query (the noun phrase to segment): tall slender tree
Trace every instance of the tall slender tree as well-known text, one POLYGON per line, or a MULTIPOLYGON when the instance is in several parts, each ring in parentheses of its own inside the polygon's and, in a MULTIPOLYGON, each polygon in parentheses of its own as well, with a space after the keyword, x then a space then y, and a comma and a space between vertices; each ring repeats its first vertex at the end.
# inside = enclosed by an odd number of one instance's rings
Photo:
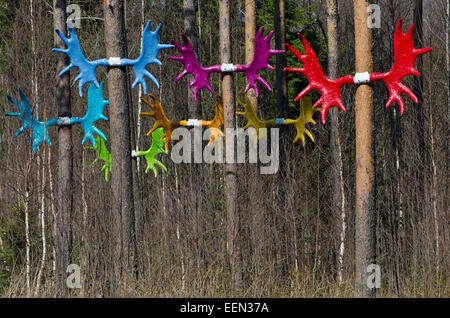
MULTIPOLYGON (((278 206, 280 207, 281 237, 287 239, 287 222, 288 216, 282 214, 288 211, 294 212, 288 205, 289 201, 286 195, 287 191, 287 184, 285 181, 287 177, 288 145, 287 139, 288 127, 282 125, 280 128, 279 149, 280 153, 279 166, 279 173, 278 206)), ((287 64, 286 58, 286 54, 276 54, 276 90, 278 118, 286 118, 288 114, 288 96, 287 73, 283 71, 287 64)), ((285 0, 274 0, 274 17, 275 39, 275 50, 283 50, 286 39, 286 13, 285 0)), ((293 230, 294 264, 297 285, 299 285, 297 246, 295 219, 291 213, 291 218, 293 230)), ((288 244, 285 240, 283 246, 283 259, 287 260, 289 255, 288 244)), ((283 262, 282 266, 283 276, 286 272, 288 266, 287 262, 283 262)))
MULTIPOLYGON (((373 88, 369 85, 360 85, 357 90, 355 99, 356 107, 355 111, 356 115, 356 201, 355 234, 355 263, 356 267, 355 282, 355 297, 375 297, 375 288, 369 288, 367 285, 367 272, 368 266, 375 263, 375 186, 373 138, 373 88)), ((368 2, 365 0, 354 0, 355 51, 356 73, 372 72, 373 66, 371 50, 372 40, 371 30, 367 27, 368 10, 367 12, 368 2)))
MULTIPOLYGON (((64 296, 67 292, 66 280, 67 276, 66 270, 68 265, 71 264, 72 240, 72 220, 73 198, 73 155, 72 132, 71 126, 59 126, 58 131, 58 195, 57 229, 55 241, 56 249, 56 269, 58 293, 64 296)), ((55 93, 55 103, 57 107, 59 117, 71 116, 70 87, 70 78, 69 71, 63 75, 56 78, 55 93)), ((59 30, 65 35, 67 35, 66 14, 66 0, 54 0, 54 28, 59 30)), ((63 54, 57 54, 57 73, 69 65, 69 61, 67 55, 63 54)), ((54 45, 58 48, 64 48, 65 44, 55 32, 54 39, 54 45)))
MULTIPOLYGON (((336 271, 339 284, 342 284, 343 278, 343 261, 345 249, 346 213, 344 186, 343 171, 342 156, 340 134, 338 112, 338 108, 332 108, 330 112, 331 140, 331 149, 332 165, 333 169, 332 173, 333 201, 334 217, 336 225, 336 236, 338 237, 336 247, 336 271)), ((338 53, 339 45, 338 22, 338 0, 327 0, 327 29, 328 51, 328 77, 335 80, 338 76, 338 53)))
MULTIPOLYGON (((424 84, 423 80, 423 76, 414 76, 413 83, 413 93, 417 96, 418 102, 414 109, 415 121, 415 132, 417 140, 417 147, 415 153, 415 158, 416 163, 415 167, 416 173, 416 182, 415 182, 417 203, 416 201, 417 212, 421 209, 427 208, 423 204, 424 200, 425 186, 424 174, 425 166, 425 158, 427 154, 425 143, 424 109, 423 104, 424 100, 423 95, 423 88, 424 84)), ((415 29, 413 37, 414 47, 424 47, 423 34, 423 0, 414 0, 414 7, 413 14, 415 29)), ((415 66, 416 70, 421 74, 423 74, 423 57, 418 55, 415 66)), ((414 213, 418 215, 422 213, 414 213)))
MULTIPOLYGON (((109 68, 107 78, 109 101, 111 153, 112 160, 111 179, 111 193, 112 197, 111 204, 111 246, 113 273, 113 288, 117 288, 120 281, 122 284, 121 289, 125 291, 128 284, 128 279, 134 268, 136 259, 135 220, 133 198, 133 184, 131 155, 130 122, 130 112, 126 70, 122 68, 109 68)), ((105 0, 104 5, 106 53, 108 57, 126 57, 126 38, 123 0, 105 0)))
MULTIPOLYGON (((195 263, 195 270, 198 275, 204 266, 204 239, 203 235, 204 229, 203 225, 204 221, 202 201, 203 195, 203 175, 201 167, 195 163, 191 163, 189 167, 190 171, 190 204, 192 213, 193 239, 194 254, 195 256, 190 259, 195 263)), ((184 12, 184 31, 190 42, 195 52, 199 55, 198 34, 196 24, 196 15, 195 0, 183 0, 184 12)), ((201 117, 201 105, 200 100, 195 101, 188 87, 188 97, 187 101, 188 105, 188 110, 190 118, 197 119, 201 117)), ((193 144, 195 134, 201 134, 203 128, 199 127, 193 127, 192 142, 193 144)), ((197 56, 198 60, 201 57, 197 56)))
MULTIPOLYGON (((242 261, 240 237, 239 213, 237 207, 237 169, 236 164, 227 162, 225 165, 225 201, 227 217, 227 246, 231 271, 233 286, 236 291, 241 289, 242 285, 242 261)), ((232 63, 231 41, 230 10, 230 0, 219 0, 219 29, 221 64, 228 64, 232 63)), ((235 99, 233 87, 233 73, 226 73, 222 75, 222 87, 224 114, 224 121, 225 137, 228 129, 234 129, 236 124, 235 117, 235 99)), ((228 152, 230 148, 226 147, 225 151, 228 152)), ((232 155, 236 159, 236 152, 232 155)))

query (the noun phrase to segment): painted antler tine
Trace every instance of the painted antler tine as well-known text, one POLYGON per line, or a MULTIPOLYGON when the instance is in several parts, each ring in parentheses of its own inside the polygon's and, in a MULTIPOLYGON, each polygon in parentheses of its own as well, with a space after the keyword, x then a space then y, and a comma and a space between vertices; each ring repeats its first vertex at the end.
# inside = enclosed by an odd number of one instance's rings
POLYGON ((68 46, 69 40, 59 29, 56 29, 55 31, 64 43, 68 46))
POLYGON ((141 97, 141 101, 148 105, 153 111, 154 109, 154 105, 147 100, 145 98, 141 97))
POLYGON ((168 59, 178 61, 183 61, 183 57, 173 56, 169 56, 168 59))
MULTIPOLYGON (((179 44, 173 39, 170 40, 170 41, 172 44, 173 45, 180 51, 182 51, 182 46, 179 44)), ((169 58, 171 58, 170 56, 169 58)))
POLYGON ((429 48, 427 48, 415 49, 414 52, 417 56, 427 53, 433 50, 432 49, 431 47, 429 48))
POLYGON ((272 89, 270 85, 260 76, 259 75, 256 79, 256 81, 260 82, 263 85, 270 91, 272 91, 272 89))
MULTIPOLYGON (((296 102, 298 101, 307 94, 311 91, 313 90, 313 88, 311 84, 311 82, 305 89, 298 94, 294 100, 296 102)), ((314 107, 316 107, 315 105, 314 107)))
POLYGON ((192 49, 192 46, 186 34, 181 34, 182 38, 184 42, 184 44, 187 48, 192 49))
POLYGON ((304 47, 305 51, 305 58, 308 55, 316 55, 309 43, 306 39, 303 34, 300 34, 299 37, 304 47))
MULTIPOLYGON (((189 73, 187 72, 189 71, 185 70, 177 76, 174 81, 176 83, 180 80, 186 75, 189 73)), ((193 85, 191 81, 191 85, 190 83, 191 87, 193 85)))
POLYGON ((270 40, 272 37, 274 33, 273 31, 270 31, 266 37, 266 40, 270 40))
POLYGON ((162 23, 160 23, 155 30, 155 33, 159 33, 162 26, 162 23))
POLYGON ((155 107, 161 108, 161 111, 162 109, 161 105, 159 101, 156 97, 155 95, 151 94, 148 95, 154 102, 155 107))
MULTIPOLYGON (((304 56, 293 47, 290 44, 286 43, 285 42, 285 46, 301 61, 302 61, 302 56, 304 56)), ((287 68, 285 69, 290 69, 294 70, 296 68, 287 68)))
POLYGON ((159 123, 160 122, 156 122, 155 124, 147 134, 147 136, 151 135, 155 130, 162 127, 159 123))

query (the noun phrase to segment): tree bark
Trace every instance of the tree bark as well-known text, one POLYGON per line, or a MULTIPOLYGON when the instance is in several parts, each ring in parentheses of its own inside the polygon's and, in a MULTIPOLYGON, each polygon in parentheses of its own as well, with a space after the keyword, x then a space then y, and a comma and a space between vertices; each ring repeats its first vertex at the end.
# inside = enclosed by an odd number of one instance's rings
MULTIPOLYGON (((112 294, 121 281, 122 292, 125 292, 136 262, 135 220, 133 198, 133 183, 131 155, 130 112, 126 70, 122 68, 110 68, 108 72, 109 112, 110 116, 111 146, 112 167, 111 172, 111 193, 112 197, 111 206, 112 230, 111 234, 113 275, 112 294)), ((124 15, 124 5, 122 0, 105 0, 104 5, 106 50, 107 58, 112 57, 125 58, 127 50, 124 15)))
MULTIPOLYGON (((280 128, 279 149, 280 153, 279 166, 279 174, 278 205, 280 208, 281 237, 287 237, 287 230, 288 226, 286 220, 290 217, 285 212, 290 210, 293 230, 294 266, 296 273, 296 281, 298 284, 299 275, 298 271, 297 242, 295 224, 295 220, 292 215, 293 211, 289 205, 289 201, 286 194, 288 190, 286 181, 287 175, 287 169, 288 143, 287 139, 288 127, 283 125, 280 128)), ((278 117, 282 118, 286 118, 288 114, 288 97, 287 74, 284 70, 287 63, 285 54, 276 54, 276 77, 277 103, 278 117)), ((274 5, 275 50, 285 50, 284 44, 286 43, 285 31, 286 24, 285 19, 285 0, 275 0, 274 5)), ((283 277, 288 269, 287 259, 289 254, 288 246, 288 242, 284 242, 283 247, 283 252, 285 261, 282 265, 283 277)))
MULTIPOLYGON (((55 242, 56 246, 56 269, 58 294, 62 296, 67 294, 66 280, 67 276, 66 270, 68 265, 71 264, 72 240, 72 220, 73 198, 73 158, 72 129, 70 125, 68 126, 59 126, 58 131, 58 156, 59 160, 58 169, 58 190, 57 194, 58 200, 57 227, 55 242)), ((57 107, 59 117, 71 116, 70 87, 70 78, 69 71, 63 75, 56 78, 55 97, 55 103, 57 107)), ((64 35, 67 35, 66 16, 66 0, 54 0, 54 25, 55 29, 59 29, 64 35)), ((59 54, 56 56, 57 62, 57 74, 69 64, 69 60, 66 54, 59 54)), ((65 48, 65 44, 55 32, 54 39, 54 44, 56 48, 65 48)))
MULTIPOLYGON (((338 112, 338 108, 331 108, 330 113, 331 139, 332 174, 333 200, 332 206, 334 210, 333 214, 336 221, 336 235, 338 238, 336 246, 336 271, 339 284, 342 284, 343 278, 343 261, 345 249, 346 213, 343 173, 342 153, 341 148, 339 123, 338 112)), ((338 22, 338 0, 327 0, 327 29, 328 51, 328 77, 335 80, 338 76, 338 53, 339 45, 338 22)))
MULTIPOLYGON (((423 99, 423 76, 414 76, 413 83, 413 93, 418 97, 418 103, 414 105, 415 125, 415 132, 417 140, 417 147, 415 153, 415 167, 416 180, 415 184, 417 201, 416 205, 417 211, 416 216, 421 215, 420 211, 428 208, 424 205, 425 199, 425 177, 424 173, 427 154, 427 148, 425 145, 425 132, 423 99)), ((414 47, 424 47, 423 34, 423 23, 422 19, 423 13, 423 0, 415 0, 414 3, 414 13, 413 11, 415 29, 413 37, 414 47)), ((423 74, 423 59, 421 55, 417 57, 415 65, 416 70, 421 74, 423 74)))
MULTIPOLYGON (((239 291, 242 286, 242 266, 240 236, 239 213, 237 207, 237 170, 236 163, 225 163, 225 194, 226 198, 225 202, 227 214, 227 245, 233 285, 235 291, 239 291)), ((230 0, 219 0, 219 23, 221 63, 226 64, 232 63, 230 20, 230 0)), ((227 129, 234 129, 236 124, 235 119, 235 100, 233 88, 233 77, 232 73, 222 73, 222 85, 224 116, 224 127, 226 135, 227 129)), ((236 158, 236 152, 233 157, 236 158)))
MULTIPOLYGON (((192 216, 193 236, 194 258, 191 258, 195 265, 195 277, 199 276, 204 268, 204 255, 205 251, 204 236, 204 221, 202 200, 203 196, 203 173, 200 164, 192 163, 189 164, 190 176, 190 196, 192 216)), ((198 35, 196 27, 196 13, 194 0, 183 0, 184 10, 184 31, 199 59, 198 42, 198 35)), ((189 88, 187 88, 188 99, 187 100, 189 116, 193 119, 197 119, 201 118, 201 106, 200 99, 195 101, 189 88)), ((202 127, 193 127, 191 131, 192 133, 192 149, 194 149, 194 135, 202 133, 202 127)))
MULTIPOLYGON (((375 255, 376 251, 375 246, 375 205, 374 162, 373 139, 373 88, 369 85, 362 85, 357 88, 356 97, 356 189, 355 246, 355 262, 356 266, 355 283, 355 297, 376 297, 375 288, 368 288, 367 283, 367 270, 368 266, 375 263, 375 255)), ((371 50, 372 40, 372 34, 366 23, 368 15, 367 8, 369 3, 365 0, 354 0, 354 7, 355 29, 355 50, 356 72, 372 72, 373 67, 371 50)))

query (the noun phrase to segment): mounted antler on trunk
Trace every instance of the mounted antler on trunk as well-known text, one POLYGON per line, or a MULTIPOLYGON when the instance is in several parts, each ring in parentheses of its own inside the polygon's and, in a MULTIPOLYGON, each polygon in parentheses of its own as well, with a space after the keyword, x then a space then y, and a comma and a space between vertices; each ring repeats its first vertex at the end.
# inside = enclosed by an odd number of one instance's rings
POLYGON ((395 101, 399 105, 401 114, 403 114, 405 106, 400 94, 405 93, 416 103, 418 102, 417 97, 401 82, 404 77, 410 75, 420 76, 420 74, 414 67, 415 60, 418 56, 431 51, 431 48, 414 49, 413 36, 414 24, 406 34, 402 32, 402 19, 399 19, 394 36, 394 64, 389 72, 385 73, 358 73, 354 76, 350 75, 334 80, 331 80, 325 76, 321 68, 316 55, 303 35, 299 35, 302 43, 305 49, 305 54, 301 54, 288 44, 285 46, 304 64, 304 68, 285 68, 285 71, 303 73, 308 79, 310 83, 295 99, 296 101, 310 91, 316 89, 320 91, 322 95, 313 107, 322 105, 321 112, 321 119, 324 124, 326 120, 326 114, 330 108, 336 106, 345 112, 345 107, 342 102, 340 94, 340 87, 346 84, 365 84, 377 81, 383 81, 387 85, 390 95, 386 107, 390 107, 395 101))
POLYGON ((406 34, 402 32, 402 19, 399 19, 394 36, 394 64, 388 73, 372 73, 370 76, 370 82, 378 81, 382 81, 387 85, 390 95, 390 97, 386 105, 387 109, 395 102, 399 103, 400 113, 403 114, 405 106, 400 94, 404 93, 407 95, 417 104, 419 99, 401 82, 404 77, 410 75, 420 76, 421 74, 414 68, 414 64, 417 57, 432 50, 431 48, 414 49, 413 37, 414 23, 406 34))
POLYGON ((182 56, 171 56, 169 59, 180 61, 184 66, 184 70, 175 80, 176 83, 187 74, 191 74, 195 77, 188 87, 193 88, 194 99, 197 100, 198 91, 203 88, 207 88, 212 94, 213 92, 210 81, 210 74, 214 72, 242 72, 246 75, 247 83, 245 93, 252 87, 255 91, 257 97, 259 92, 256 82, 260 82, 271 92, 271 87, 257 72, 262 69, 268 69, 273 70, 274 68, 268 64, 270 57, 275 54, 283 53, 285 51, 270 49, 270 42, 273 32, 270 32, 267 37, 263 35, 264 27, 261 27, 255 38, 255 54, 252 61, 247 65, 215 65, 207 67, 202 67, 196 58, 195 53, 186 35, 182 34, 184 46, 179 45, 175 40, 170 41, 178 49, 182 56))
POLYGON ((286 68, 283 70, 290 72, 298 72, 304 74, 308 79, 310 83, 294 100, 297 101, 310 91, 316 89, 320 91, 322 95, 320 99, 315 103, 313 107, 317 107, 321 105, 321 119, 324 124, 326 121, 326 114, 331 107, 339 107, 342 111, 346 111, 341 99, 340 90, 341 86, 348 84, 353 84, 354 80, 352 75, 348 75, 344 77, 335 80, 331 80, 326 76, 324 75, 316 55, 308 42, 304 36, 300 34, 299 37, 305 49, 305 54, 302 54, 296 50, 289 44, 285 44, 288 49, 303 63, 304 67, 302 68, 286 68))

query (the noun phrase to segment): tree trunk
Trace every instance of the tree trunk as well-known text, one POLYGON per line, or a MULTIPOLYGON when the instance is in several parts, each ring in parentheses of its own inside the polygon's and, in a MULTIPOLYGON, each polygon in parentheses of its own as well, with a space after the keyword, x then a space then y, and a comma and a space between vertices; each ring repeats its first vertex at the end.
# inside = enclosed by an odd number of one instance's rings
MULTIPOLYGON (((375 200, 373 136, 373 88, 369 85, 362 85, 358 87, 356 94, 356 107, 355 111, 356 115, 356 201, 355 234, 355 262, 356 266, 355 287, 355 297, 376 297, 375 288, 368 288, 367 283, 368 274, 366 273, 368 266, 375 263, 375 255, 376 251, 375 246, 375 200)), ((371 73, 373 68, 371 49, 372 41, 372 34, 366 23, 368 15, 367 9, 368 5, 367 0, 354 0, 354 7, 355 29, 355 49, 356 73, 367 72, 371 73)))
MULTIPOLYGON (((136 211, 136 240, 138 245, 143 242, 144 220, 144 211, 142 199, 143 196, 142 187, 138 187, 134 195, 139 194, 140 200, 138 202, 139 206, 136 211)), ((142 118, 138 115, 136 125, 136 142, 134 143, 136 150, 140 150, 139 143, 141 135, 142 125, 142 118)), ((142 185, 141 161, 141 157, 136 157, 136 173, 137 181, 138 185, 142 185)), ((141 37, 143 36, 145 25, 145 4, 144 0, 141 0, 141 37)), ((141 99, 143 95, 143 91, 141 86, 139 86, 138 91, 138 96, 137 101, 138 107, 137 114, 139 114, 142 112, 142 103, 141 99)), ((142 40, 140 46, 140 51, 142 51, 142 40)), ((141 268, 138 270, 141 271, 141 268)))
MULTIPOLYGON (((297 287, 299 278, 298 265, 296 226, 292 208, 289 203, 287 195, 287 185, 286 180, 287 176, 288 148, 288 133, 289 127, 282 125, 280 128, 279 149, 280 153, 279 166, 279 173, 278 206, 280 207, 281 237, 287 237, 288 226, 286 220, 290 217, 292 222, 292 228, 294 255, 294 266, 296 274, 297 287), (283 214, 288 211, 291 211, 290 216, 283 214)), ((276 54, 276 77, 277 103, 278 117, 285 118, 288 116, 288 97, 287 74, 284 70, 287 64, 285 54, 276 54)), ((274 17, 275 39, 275 50, 284 50, 286 39, 285 34, 286 30, 285 11, 285 0, 276 0, 274 3, 274 17)), ((282 265, 283 277, 286 273, 289 265, 287 262, 289 253, 288 246, 288 242, 284 242, 283 246, 284 250, 283 252, 285 261, 282 265)))
MULTIPOLYGON (((414 131, 416 135, 417 145, 414 158, 415 164, 414 168, 416 176, 416 181, 414 182, 416 194, 415 196, 416 200, 416 217, 420 215, 424 215, 427 206, 425 203, 425 177, 424 173, 427 154, 427 148, 425 145, 425 128, 424 119, 423 96, 423 76, 414 76, 413 81, 413 93, 418 97, 418 103, 414 105, 415 125, 414 131)), ((422 19, 423 13, 423 0, 414 0, 414 22, 415 28, 413 37, 414 47, 424 47, 423 34, 423 23, 422 19)), ((416 70, 421 74, 423 74, 423 59, 421 55, 417 57, 415 65, 416 70)))
MULTIPOLYGON (((58 156, 59 160, 58 169, 58 191, 57 235, 55 239, 56 249, 56 269, 58 294, 62 296, 66 295, 67 291, 66 281, 67 275, 66 270, 68 265, 71 264, 72 240, 72 219, 73 197, 73 158, 72 129, 70 125, 68 126, 58 126, 58 156)), ((70 78, 69 71, 63 75, 56 78, 55 97, 55 104, 57 105, 59 117, 71 116, 70 89, 70 78)), ((67 35, 66 18, 66 0, 54 0, 54 25, 55 29, 59 29, 64 35, 67 35)), ((67 55, 59 53, 56 57, 57 61, 57 73, 69 65, 69 61, 67 55)), ((65 48, 65 44, 55 32, 54 39, 54 44, 56 48, 65 48)))
POLYGON ((26 253, 25 263, 26 265, 26 294, 27 298, 31 297, 31 275, 30 252, 31 243, 30 234, 30 223, 29 219, 30 209, 30 193, 29 176, 31 164, 31 155, 27 157, 29 160, 27 164, 27 168, 25 178, 25 191, 24 208, 25 220, 24 218, 25 226, 26 253))
MULTIPOLYGON (((225 163, 225 194, 226 198, 225 202, 227 214, 227 245, 233 285, 234 291, 239 291, 242 286, 242 265, 240 237, 239 213, 237 207, 237 170, 236 163, 225 163)), ((223 64, 228 64, 232 63, 231 43, 230 4, 230 0, 219 0, 219 23, 221 62, 223 64)), ((225 135, 227 129, 235 129, 235 100, 233 88, 233 73, 222 73, 222 85, 224 116, 224 123, 225 135)), ((236 158, 236 153, 234 153, 234 158, 236 158)))
MULTIPOLYGON (((193 237, 192 235, 194 255, 191 259, 195 265, 190 267, 192 271, 195 267, 194 277, 198 277, 204 269, 204 255, 205 251, 204 234, 204 221, 202 201, 203 195, 203 173, 200 164, 192 163, 189 165, 190 183, 189 187, 192 215, 193 237)), ((194 0, 183 0, 184 10, 184 31, 190 42, 200 62, 198 46, 198 35, 196 25, 196 12, 194 0)), ((188 99, 187 99, 189 118, 196 119, 201 118, 201 106, 200 99, 195 101, 189 88, 187 88, 188 99)), ((193 127, 191 131, 192 133, 192 145, 191 149, 194 149, 194 135, 202 133, 202 127, 193 127)))
MULTIPOLYGON (((343 261, 345 249, 346 213, 343 173, 343 167, 339 125, 338 112, 338 108, 332 108, 330 111, 331 142, 332 172, 333 202, 332 204, 336 226, 336 235, 338 239, 336 246, 336 271, 339 284, 342 284, 343 278, 343 261)), ((327 29, 328 51, 328 77, 335 80, 338 76, 338 53, 339 45, 338 22, 338 0, 327 0, 327 29)))
MULTIPOLYGON (((112 159, 111 180, 111 209, 112 229, 111 236, 113 276, 112 293, 118 288, 120 283, 121 293, 125 292, 128 285, 128 280, 131 276, 136 261, 135 220, 133 198, 133 186, 131 150, 130 114, 126 70, 122 68, 109 68, 108 73, 108 86, 111 141, 111 155, 112 159)), ((105 0, 104 5, 106 53, 108 57, 126 58, 126 38, 124 20, 124 5, 122 0, 105 0)))
MULTIPOLYGON (((447 0, 446 27, 446 53, 447 75, 447 96, 448 104, 447 102, 448 113, 447 126, 447 130, 450 126, 450 33, 450 0, 447 0)), ((447 145, 447 150, 448 148, 448 143, 447 145)))
MULTIPOLYGON (((261 236, 261 231, 262 227, 260 222, 264 219, 264 213, 260 206, 261 195, 260 190, 261 189, 258 168, 258 164, 249 164, 248 174, 248 179, 252 181, 248 183, 249 200, 248 201, 248 209, 251 216, 251 237, 254 247, 253 260, 254 264, 260 264, 263 250, 263 236, 261 236)), ((255 0, 245 0, 245 60, 248 65, 254 57, 255 49, 256 23, 256 4, 255 0)), ((247 95, 253 104, 256 115, 258 112, 258 101, 254 89, 249 89, 247 95)), ((252 145, 250 141, 248 145, 252 145)))

